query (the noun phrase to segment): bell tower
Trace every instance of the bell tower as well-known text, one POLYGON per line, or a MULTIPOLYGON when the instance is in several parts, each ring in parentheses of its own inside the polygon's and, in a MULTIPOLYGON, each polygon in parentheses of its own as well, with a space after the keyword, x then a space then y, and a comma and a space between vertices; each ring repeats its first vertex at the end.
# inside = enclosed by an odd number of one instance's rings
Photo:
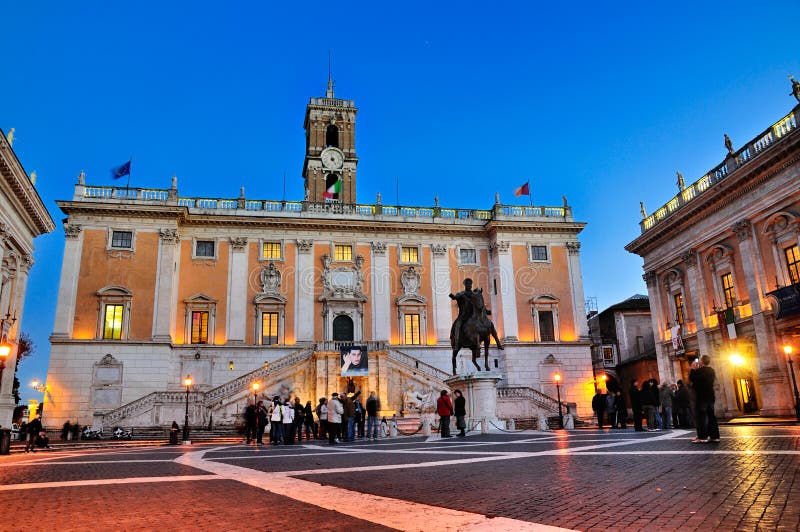
POLYGON ((355 130, 357 109, 353 100, 337 99, 334 94, 334 82, 329 76, 327 90, 324 98, 311 98, 307 106, 304 122, 306 141, 306 151, 302 174, 305 182, 305 201, 315 203, 331 203, 352 204, 356 203, 356 169, 358 161, 355 148, 355 130))

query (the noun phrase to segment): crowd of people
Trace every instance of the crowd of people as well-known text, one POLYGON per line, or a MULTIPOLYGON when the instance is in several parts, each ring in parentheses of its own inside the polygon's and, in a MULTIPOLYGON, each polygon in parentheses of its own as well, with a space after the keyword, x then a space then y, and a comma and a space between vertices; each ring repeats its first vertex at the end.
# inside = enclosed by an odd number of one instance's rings
POLYGON ((289 397, 283 398, 276 396, 267 404, 262 400, 247 406, 244 413, 245 423, 245 441, 249 444, 263 445, 264 434, 268 429, 269 443, 273 445, 288 445, 306 439, 328 440, 330 445, 362 439, 377 441, 379 433, 379 416, 380 404, 375 392, 371 392, 365 403, 362 403, 361 391, 351 393, 332 393, 330 398, 321 397, 315 407, 308 400, 304 405, 299 397, 294 397, 293 402, 289 397))
MULTIPOLYGON (((643 381, 640 386, 639 381, 634 378, 628 391, 633 424, 635 431, 647 431, 668 430, 674 428, 686 429, 695 428, 698 436, 691 441, 695 443, 718 442, 720 437, 718 424, 714 411, 714 390, 715 376, 714 371, 710 366, 710 357, 704 356, 692 362, 689 377, 689 386, 680 379, 675 383, 660 383, 654 378, 643 381)), ((598 390, 592 401, 592 408, 596 416, 598 425, 601 429, 607 425, 614 429, 626 429, 628 424, 628 409, 622 391, 618 389, 612 391, 598 390)))

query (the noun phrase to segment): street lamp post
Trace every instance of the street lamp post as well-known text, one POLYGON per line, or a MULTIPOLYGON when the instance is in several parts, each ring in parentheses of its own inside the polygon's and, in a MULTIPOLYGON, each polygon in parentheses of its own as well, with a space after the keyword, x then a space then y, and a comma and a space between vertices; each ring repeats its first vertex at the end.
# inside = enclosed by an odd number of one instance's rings
POLYGON ((559 418, 559 426, 562 431, 564 427, 563 418, 562 407, 560 393, 560 386, 561 376, 558 372, 554 376, 555 381, 557 390, 558 412, 559 418))
POLYGON ((789 365, 789 370, 791 377, 792 386, 794 395, 795 411, 797 420, 800 424, 800 394, 798 391, 795 374, 794 374, 792 354, 792 347, 786 344, 783 349, 787 357, 789 365))
POLYGON ((257 396, 260 385, 258 382, 254 382, 252 385, 253 392, 254 396, 254 407, 257 403, 257 396))
POLYGON ((192 378, 188 374, 184 380, 184 384, 186 388, 185 405, 185 423, 184 421, 182 444, 190 444, 189 433, 189 391, 192 384, 192 378))
POLYGON ((2 384, 2 380, 3 372, 5 368, 6 361, 11 351, 11 346, 3 342, 0 346, 0 387, 2 384))

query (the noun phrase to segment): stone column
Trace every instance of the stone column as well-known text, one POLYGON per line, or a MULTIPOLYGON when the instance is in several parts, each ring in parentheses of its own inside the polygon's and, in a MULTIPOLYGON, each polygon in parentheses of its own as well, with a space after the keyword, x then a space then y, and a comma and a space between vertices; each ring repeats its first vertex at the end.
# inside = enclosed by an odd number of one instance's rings
POLYGON ((160 240, 156 281, 153 322, 153 341, 172 342, 172 333, 175 329, 175 315, 177 310, 175 305, 178 250, 180 240, 177 228, 164 228, 159 231, 160 240))
POLYGON ((588 323, 586 317, 584 294, 582 283, 582 277, 579 252, 580 246, 580 242, 567 242, 566 245, 568 253, 568 263, 572 298, 573 316, 576 332, 580 339, 588 339, 589 335, 588 328, 588 323))
MULTIPOLYGON (((295 292, 296 296, 295 315, 295 333, 297 342, 313 343, 316 339, 322 340, 322 335, 315 339, 314 330, 314 298, 315 274, 313 260, 313 240, 297 240, 297 254, 296 258, 297 270, 295 292)), ((318 379, 320 374, 318 367, 318 379)))
POLYGON ((761 298, 764 286, 755 258, 756 251, 753 242, 753 228, 749 220, 744 219, 735 223, 732 229, 737 237, 740 257, 752 313, 752 319, 755 335, 757 379, 760 390, 760 415, 776 415, 787 414, 792 411, 791 399, 786 393, 788 384, 786 372, 782 366, 779 356, 774 330, 765 316, 761 298))
POLYGON ((503 334, 505 342, 514 342, 518 341, 518 322, 516 302, 516 286, 513 265, 509 243, 505 241, 501 241, 496 243, 493 247, 493 252, 497 254, 498 273, 500 278, 500 284, 501 304, 503 320, 503 334))
POLYGON ((386 252, 387 242, 371 242, 372 251, 371 286, 371 293, 370 297, 373 320, 372 327, 373 341, 390 341, 392 306, 390 298, 391 292, 390 281, 391 283, 388 256, 386 252))
POLYGON ((12 420, 15 403, 12 392, 18 349, 18 340, 23 313, 26 288, 29 272, 33 262, 32 256, 25 254, 19 258, 15 275, 13 292, 10 296, 9 312, 17 318, 8 332, 11 343, 12 349, 5 362, 5 367, 0 384, 0 425, 10 428, 12 420))
MULTIPOLYGON (((707 313, 709 308, 705 283, 702 277, 698 261, 697 253, 694 249, 690 249, 681 256, 686 266, 686 280, 689 293, 691 297, 692 311, 695 323, 698 349, 701 354, 711 354, 713 350, 710 333, 705 330, 708 328, 707 313)), ((680 370, 676 360, 676 375, 679 375, 680 370)))
POLYGON ((452 302, 448 296, 452 291, 450 279, 449 259, 447 245, 433 244, 431 248, 432 254, 432 284, 434 325, 438 344, 449 344, 450 331, 452 324, 452 302))
POLYGON ((73 224, 68 222, 64 224, 65 240, 64 253, 56 306, 54 325, 52 336, 56 338, 68 339, 72 337, 76 301, 78 280, 82 251, 83 238, 81 225, 73 224))
POLYGON ((244 344, 246 336, 247 285, 249 277, 248 272, 248 258, 249 252, 248 239, 244 237, 235 237, 230 239, 230 264, 228 280, 228 309, 226 319, 227 342, 234 344, 244 344))
POLYGON ((669 359, 668 353, 663 344, 665 340, 663 332, 666 327, 666 323, 663 316, 663 308, 662 304, 661 293, 657 276, 653 270, 647 271, 643 274, 643 278, 647 286, 650 303, 651 313, 651 318, 653 329, 659 375, 661 380, 673 378, 674 381, 675 371, 672 363, 669 359))

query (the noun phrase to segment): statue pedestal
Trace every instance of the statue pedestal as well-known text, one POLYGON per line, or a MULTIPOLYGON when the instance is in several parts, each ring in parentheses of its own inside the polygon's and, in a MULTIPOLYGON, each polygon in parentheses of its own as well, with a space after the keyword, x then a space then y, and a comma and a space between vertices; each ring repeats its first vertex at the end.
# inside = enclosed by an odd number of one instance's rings
POLYGON ((475 432, 480 431, 481 433, 498 432, 505 427, 505 422, 499 419, 496 414, 497 396, 496 390, 497 384, 502 378, 501 373, 482 371, 463 375, 458 375, 444 381, 451 390, 459 389, 465 398, 467 414, 467 429, 475 432))

